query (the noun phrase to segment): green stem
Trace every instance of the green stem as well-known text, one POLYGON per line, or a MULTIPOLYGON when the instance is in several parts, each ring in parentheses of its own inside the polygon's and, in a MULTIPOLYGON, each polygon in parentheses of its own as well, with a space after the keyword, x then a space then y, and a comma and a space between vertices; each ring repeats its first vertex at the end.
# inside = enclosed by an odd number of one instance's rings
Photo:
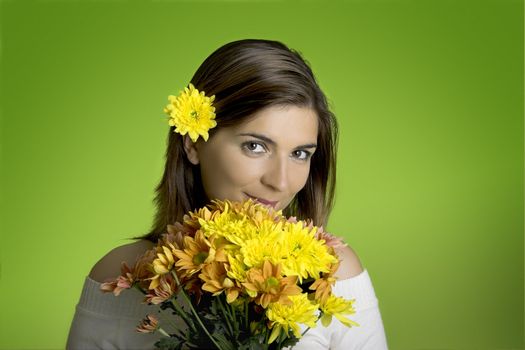
POLYGON ((235 336, 234 331, 230 322, 231 318, 231 316, 227 310, 226 310, 224 305, 223 304, 221 299, 221 295, 220 294, 217 298, 217 301, 220 308, 225 318, 227 326, 229 330, 232 337, 235 338, 235 336))
POLYGON ((283 333, 281 333, 277 338, 278 344, 277 349, 281 350, 282 349, 283 333))
POLYGON ((235 311, 232 306, 225 301, 224 300, 225 305, 225 309, 226 308, 234 329, 235 334, 238 334, 238 327, 235 316, 235 311))
POLYGON ((165 331, 161 328, 159 327, 157 330, 163 335, 167 337, 170 337, 170 335, 165 331))
POLYGON ((182 341, 186 341, 187 336, 180 330, 177 327, 176 329, 173 323, 171 323, 174 328, 173 334, 172 332, 170 335, 170 337, 174 337, 182 341))
POLYGON ((197 330, 192 320, 189 318, 187 314, 175 300, 175 302, 171 301, 171 304, 174 308, 177 314, 182 318, 184 322, 196 332, 197 330))
POLYGON ((245 327, 246 329, 250 329, 249 327, 248 310, 248 303, 246 303, 244 304, 245 312, 245 327))
MULTIPOLYGON (((181 332, 179 328, 180 328, 174 321, 173 322, 171 317, 169 318, 166 319, 168 320, 162 320, 167 322, 171 327, 173 330, 173 334, 180 337, 181 336, 182 336, 181 332)), ((183 318, 183 320, 187 325, 186 321, 185 322, 183 318)), ((189 328, 189 325, 188 326, 189 328)))
POLYGON ((239 334, 239 323, 236 317, 236 311, 234 307, 230 304, 227 303, 227 306, 231 312, 231 316, 233 321, 234 328, 237 335, 239 334))
POLYGON ((304 336, 306 333, 310 328, 311 327, 307 327, 302 333, 301 336, 304 336))
POLYGON ((140 287, 138 283, 136 283, 132 286, 134 287, 140 291, 144 294, 147 294, 147 292, 140 287))
POLYGON ((199 324, 210 339, 216 347, 220 350, 223 350, 209 332, 205 326, 202 322, 191 301, 187 294, 185 292, 179 281, 178 277, 174 271, 172 271, 172 274, 176 281, 176 282, 180 289, 180 292, 186 300, 187 301, 192 312, 196 318, 199 324))
POLYGON ((234 332, 234 335, 236 340, 239 334, 239 326, 237 321, 235 308, 225 300, 224 299, 225 306, 228 311, 229 316, 230 314, 230 319, 232 322, 235 334, 234 332))

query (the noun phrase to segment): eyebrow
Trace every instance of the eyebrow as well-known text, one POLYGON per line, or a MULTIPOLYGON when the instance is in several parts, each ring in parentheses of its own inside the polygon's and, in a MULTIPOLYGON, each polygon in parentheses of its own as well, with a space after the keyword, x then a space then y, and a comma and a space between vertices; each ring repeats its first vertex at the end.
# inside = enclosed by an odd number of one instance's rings
MULTIPOLYGON (((257 138, 266 142, 274 146, 276 145, 276 142, 268 137, 261 134, 253 133, 241 133, 236 136, 249 136, 257 138)), ((296 149, 303 148, 316 148, 318 144, 313 143, 309 143, 309 144, 300 145, 296 147, 296 149)))

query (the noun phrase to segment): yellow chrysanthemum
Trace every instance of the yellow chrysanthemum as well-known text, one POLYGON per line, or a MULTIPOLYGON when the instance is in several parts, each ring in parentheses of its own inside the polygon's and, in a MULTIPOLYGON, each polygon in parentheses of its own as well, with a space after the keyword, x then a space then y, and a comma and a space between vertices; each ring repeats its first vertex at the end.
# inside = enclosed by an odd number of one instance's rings
POLYGON ((308 327, 315 328, 317 317, 316 312, 319 306, 309 301, 306 293, 301 293, 301 294, 289 297, 292 302, 292 305, 284 305, 280 303, 271 303, 265 313, 270 321, 270 326, 272 330, 268 343, 272 343, 283 331, 287 336, 290 329, 297 338, 301 338, 299 323, 307 325, 308 327))
MULTIPOLYGON (((264 261, 269 259, 274 263, 279 263, 281 258, 287 254, 283 249, 276 249, 280 244, 282 232, 282 222, 277 221, 274 213, 269 211, 266 207, 249 200, 243 204, 217 201, 211 206, 214 211, 210 212, 202 211, 197 219, 200 225, 199 230, 203 232, 206 237, 221 237, 229 243, 223 245, 226 252, 233 257, 244 256, 242 263, 250 267, 260 267, 264 261)), ((194 219, 198 214, 193 214, 194 219)))
POLYGON ((347 300, 343 298, 330 295, 325 302, 321 302, 320 308, 322 312, 321 322, 325 327, 329 326, 332 320, 332 316, 334 316, 342 323, 348 327, 359 326, 359 324, 343 316, 345 314, 349 315, 355 313, 355 310, 353 306, 355 299, 347 300))
POLYGON ((247 273, 249 267, 244 264, 242 255, 238 254, 234 256, 235 255, 227 255, 229 263, 227 269, 227 273, 228 277, 241 283, 246 281, 247 273))
POLYGON ((337 257, 331 253, 326 245, 321 241, 315 238, 316 227, 310 228, 304 226, 302 222, 294 223, 287 222, 285 226, 284 233, 285 238, 284 243, 284 249, 289 253, 286 259, 283 263, 283 273, 287 275, 298 275, 301 283, 303 278, 312 277, 316 279, 320 277, 320 272, 329 272, 331 265, 338 262, 337 257))
POLYGON ((216 96, 207 97, 204 92, 199 92, 191 83, 177 96, 170 95, 168 98, 169 104, 164 108, 164 112, 170 116, 169 123, 170 126, 176 126, 175 131, 184 136, 187 132, 194 143, 201 135, 206 142, 209 137, 208 130, 216 126, 215 115, 215 107, 211 106, 216 96))
POLYGON ((221 212, 230 211, 236 214, 246 216, 250 218, 255 222, 256 222, 262 219, 272 219, 277 222, 279 219, 283 219, 281 210, 277 211, 273 209, 251 199, 249 199, 242 202, 233 202, 226 200, 225 201, 215 200, 212 201, 212 205, 213 210, 217 210, 221 212))
POLYGON ((249 239, 242 243, 240 251, 244 258, 243 262, 249 267, 261 267, 264 262, 268 260, 274 264, 282 263, 288 256, 289 252, 282 241, 288 239, 284 236, 281 223, 276 224, 272 222, 267 221, 262 223, 258 230, 258 235, 251 239, 249 239))
POLYGON ((199 218, 200 230, 208 237, 212 235, 222 236, 230 242, 239 246, 246 240, 257 236, 256 228, 245 215, 239 215, 230 211, 215 214, 212 219, 208 220, 199 218))

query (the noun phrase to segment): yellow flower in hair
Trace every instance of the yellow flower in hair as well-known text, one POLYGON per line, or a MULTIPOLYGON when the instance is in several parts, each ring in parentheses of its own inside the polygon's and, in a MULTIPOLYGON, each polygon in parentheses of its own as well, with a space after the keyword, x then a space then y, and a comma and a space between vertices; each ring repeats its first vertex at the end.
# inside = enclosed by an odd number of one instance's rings
POLYGON ((207 97, 203 91, 199 92, 191 83, 177 96, 170 95, 168 98, 169 104, 164 108, 164 112, 170 116, 169 125, 177 127, 174 131, 184 135, 188 133, 194 143, 200 135, 206 142, 209 137, 208 130, 216 126, 215 115, 215 107, 211 106, 216 96, 207 97))

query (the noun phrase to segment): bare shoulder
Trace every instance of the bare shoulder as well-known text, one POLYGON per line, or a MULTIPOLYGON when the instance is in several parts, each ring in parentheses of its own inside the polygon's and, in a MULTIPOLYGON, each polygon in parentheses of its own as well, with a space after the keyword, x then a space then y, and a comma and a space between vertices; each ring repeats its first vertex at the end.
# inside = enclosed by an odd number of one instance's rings
POLYGON ((350 278, 355 276, 363 272, 363 268, 359 258, 356 253, 352 248, 348 246, 344 246, 335 250, 341 260, 339 268, 336 273, 335 276, 341 280, 350 278))
POLYGON ((152 242, 145 240, 141 240, 120 246, 113 249, 103 257, 94 265, 89 274, 89 277, 94 280, 99 282, 103 282, 111 278, 115 278, 119 276, 121 272, 120 269, 121 263, 125 261, 129 266, 133 266, 138 258, 145 252, 155 246, 152 242))

